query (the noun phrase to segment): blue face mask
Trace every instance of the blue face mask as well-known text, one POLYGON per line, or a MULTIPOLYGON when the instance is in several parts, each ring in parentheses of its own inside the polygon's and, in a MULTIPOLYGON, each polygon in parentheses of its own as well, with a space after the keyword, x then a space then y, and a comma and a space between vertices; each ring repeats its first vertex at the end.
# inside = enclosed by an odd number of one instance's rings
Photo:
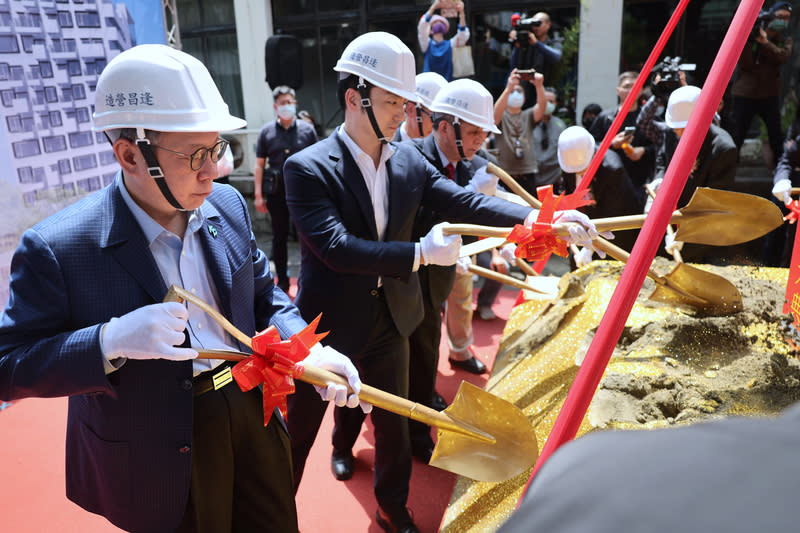
POLYGON ((554 103, 548 101, 545 107, 544 111, 546 115, 552 115, 556 107, 554 103))
POLYGON ((768 28, 777 33, 780 33, 784 31, 788 28, 789 22, 783 19, 775 19, 769 23, 768 28))
POLYGON ((524 96, 521 92, 515 91, 508 96, 507 104, 509 107, 516 108, 522 107, 524 103, 524 96))

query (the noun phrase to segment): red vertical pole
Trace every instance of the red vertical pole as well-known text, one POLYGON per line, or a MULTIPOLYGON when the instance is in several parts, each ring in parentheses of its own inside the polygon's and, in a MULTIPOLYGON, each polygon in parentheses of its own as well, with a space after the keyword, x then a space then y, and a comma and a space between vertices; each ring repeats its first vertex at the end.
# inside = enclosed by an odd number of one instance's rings
POLYGON ((663 236, 667 225, 710 125, 717 107, 764 0, 742 0, 730 25, 689 121, 667 170, 658 195, 646 220, 595 336, 543 449, 528 481, 527 489, 536 473, 555 450, 575 436, 604 372, 663 236))

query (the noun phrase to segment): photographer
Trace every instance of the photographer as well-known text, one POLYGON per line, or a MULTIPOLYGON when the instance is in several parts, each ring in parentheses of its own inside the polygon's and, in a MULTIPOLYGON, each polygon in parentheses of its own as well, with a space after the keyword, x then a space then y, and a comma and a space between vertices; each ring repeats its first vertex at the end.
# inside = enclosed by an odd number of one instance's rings
POLYGON ((762 118, 766 126, 771 154, 765 154, 765 160, 769 168, 773 169, 782 152, 782 137, 780 121, 781 68, 790 58, 792 50, 792 38, 784 35, 790 20, 792 9, 791 2, 778 2, 769 10, 760 14, 756 25, 739 59, 738 66, 739 75, 732 87, 733 102, 732 115, 734 122, 734 142, 740 150, 753 118, 758 115, 762 118))
POLYGON ((503 134, 496 139, 499 165, 522 185, 531 194, 536 194, 538 165, 533 132, 536 125, 544 116, 546 100, 544 89, 544 77, 538 72, 525 74, 525 81, 518 70, 514 69, 509 76, 506 87, 494 104, 494 121, 503 134), (538 100, 544 104, 523 109, 526 99, 524 86, 533 87, 538 100))
MULTIPOLYGON (((510 69, 528 70, 533 69, 542 74, 548 79, 554 65, 560 61, 562 56, 561 43, 551 40, 548 35, 551 25, 550 16, 546 13, 540 12, 529 18, 521 18, 517 12, 512 17, 512 29, 509 35, 509 42, 513 44, 510 62, 510 69)), ((537 100, 536 93, 531 85, 525 86, 526 108, 533 106, 537 100)))
POLYGON ((296 119, 296 108, 295 91, 290 87, 282 85, 275 88, 272 93, 277 119, 265 125, 259 135, 256 147, 256 162, 254 170, 254 185, 255 207, 261 213, 270 213, 272 228, 272 250, 270 256, 275 265, 275 273, 278 279, 277 285, 288 294, 290 284, 288 270, 288 252, 287 248, 290 220, 288 208, 286 201, 282 170, 285 160, 292 154, 318 141, 314 127, 306 121, 296 119))

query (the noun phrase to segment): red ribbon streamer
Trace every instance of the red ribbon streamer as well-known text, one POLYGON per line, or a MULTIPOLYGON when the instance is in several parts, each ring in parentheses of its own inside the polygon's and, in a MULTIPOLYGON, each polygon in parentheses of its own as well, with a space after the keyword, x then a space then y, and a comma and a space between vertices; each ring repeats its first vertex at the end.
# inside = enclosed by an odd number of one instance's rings
POLYGON ((794 224, 800 217, 800 201, 794 200, 784 205, 790 211, 783 219, 790 224, 794 224))
POLYGON ((285 419, 287 415, 287 395, 295 392, 293 377, 302 375, 303 367, 295 365, 309 355, 309 349, 329 333, 316 334, 315 330, 321 318, 321 313, 304 329, 286 340, 282 340, 275 326, 270 326, 265 330, 255 335, 252 339, 253 354, 233 367, 232 374, 242 391, 248 391, 263 383, 263 400, 264 426, 268 424, 274 408, 278 406, 285 419))
POLYGON ((531 261, 538 261, 545 260, 553 253, 563 257, 567 257, 567 243, 553 233, 552 222, 555 211, 563 196, 554 197, 551 185, 537 189, 537 195, 542 198, 542 204, 536 221, 531 228, 516 224, 506 239, 517 244, 514 256, 531 261))

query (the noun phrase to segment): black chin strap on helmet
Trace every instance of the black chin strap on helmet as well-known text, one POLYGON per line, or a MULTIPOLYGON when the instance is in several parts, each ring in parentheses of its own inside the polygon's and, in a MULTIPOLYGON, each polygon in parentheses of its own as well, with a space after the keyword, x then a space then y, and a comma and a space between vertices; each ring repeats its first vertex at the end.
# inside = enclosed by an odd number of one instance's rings
POLYGON ((357 88, 360 95, 362 107, 366 110, 369 119, 373 129, 379 141, 383 144, 388 143, 388 139, 382 133, 376 119, 373 111, 366 84, 363 77, 359 77, 357 88))
POLYGON ((162 170, 154 153, 149 140, 145 136, 143 128, 137 128, 137 137, 136 144, 143 156, 147 165, 149 174, 155 181, 166 200, 176 209, 182 211, 186 211, 172 194, 167 184, 162 170))
POLYGON ((462 161, 467 163, 468 161, 463 149, 463 143, 461 133, 460 123, 458 117, 454 117, 453 124, 454 129, 456 138, 455 143, 462 161))
POLYGON ((418 126, 420 137, 424 137, 423 126, 422 110, 422 106, 420 103, 416 103, 416 121, 418 126))

